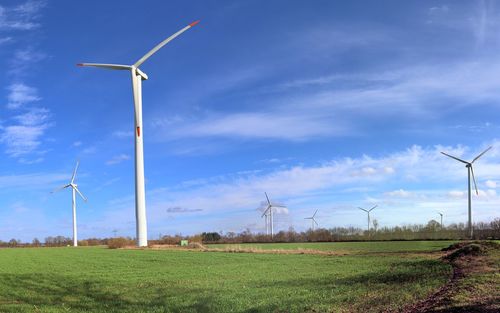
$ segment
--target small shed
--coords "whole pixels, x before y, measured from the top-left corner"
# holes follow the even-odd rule
[[[181,240],[180,245],[181,246],[188,246],[189,244],[188,240]]]

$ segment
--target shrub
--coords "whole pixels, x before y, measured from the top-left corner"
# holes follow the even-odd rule
[[[133,240],[122,237],[117,237],[119,238],[112,238],[107,241],[108,248],[112,249],[123,248],[128,246],[132,246],[136,243]]]

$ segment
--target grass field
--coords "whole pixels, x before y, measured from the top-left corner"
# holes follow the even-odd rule
[[[422,252],[439,250],[450,245],[456,241],[414,241],[410,242],[406,241],[384,241],[382,242],[332,242],[310,243],[276,243],[254,244],[217,244],[205,245],[210,248],[219,248],[223,249],[228,248],[260,249],[265,250],[271,249],[282,250],[294,250],[298,249],[328,251],[334,251],[343,252],[347,254],[352,254],[359,253],[363,254],[372,253],[393,253],[416,252]]]
[[[308,312],[333,312],[354,311],[375,312],[390,308],[395,308],[424,297],[448,280],[451,268],[426,254],[416,254],[396,253],[400,251],[424,252],[438,249],[448,243],[400,242],[396,243],[374,242],[370,243],[341,243],[341,248],[347,250],[352,248],[353,254],[344,256],[298,255],[150,250],[113,250],[102,248],[50,248],[0,249],[0,312]],[[313,249],[337,249],[336,244],[300,244],[301,247]],[[388,254],[378,254],[373,252],[392,252]]]

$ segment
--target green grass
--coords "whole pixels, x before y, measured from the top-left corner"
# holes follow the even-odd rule
[[[211,244],[206,246],[210,248],[232,248],[259,249],[268,250],[266,249],[286,250],[305,249],[327,251],[334,251],[345,252],[350,254],[355,253],[393,253],[416,252],[422,252],[435,251],[448,246],[456,242],[457,241],[381,241],[377,242],[332,242],[310,243],[275,243],[253,244]]]
[[[450,267],[425,254],[418,255],[394,254],[379,255],[373,254],[338,256],[264,254],[178,251],[128,250],[111,250],[103,248],[29,248],[23,249],[0,249],[0,312],[304,312],[381,311],[386,308],[395,308],[424,297],[446,281],[450,272]],[[365,251],[386,251],[385,243],[364,243]],[[425,249],[418,243],[407,242],[407,250],[416,251],[428,250],[432,245],[427,244]]]

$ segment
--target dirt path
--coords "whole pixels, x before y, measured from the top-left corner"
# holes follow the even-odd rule
[[[470,254],[460,255],[458,250],[466,247],[467,243],[465,243],[448,252],[447,256],[443,257],[443,260],[450,263],[453,267],[453,273],[451,278],[448,283],[441,287],[438,291],[422,301],[405,308],[402,312],[407,313],[419,313],[430,312],[441,313],[462,312],[473,313],[478,312],[491,313],[496,313],[500,312],[500,246],[478,244],[481,250]]]

